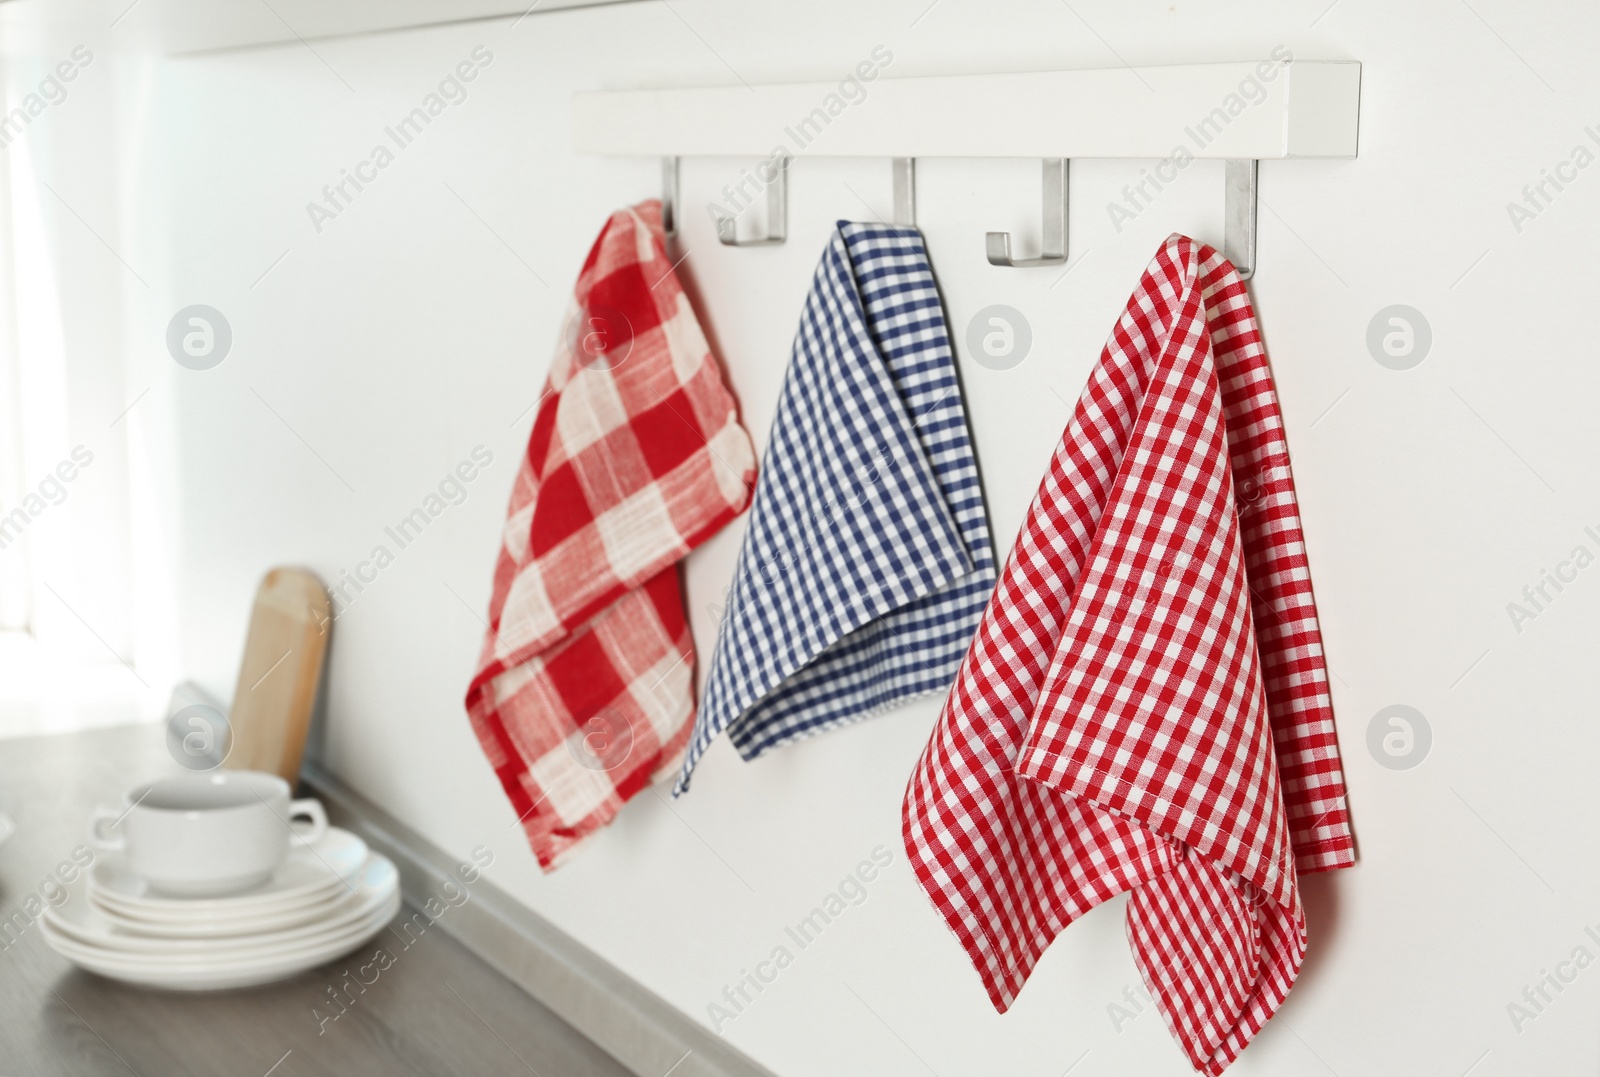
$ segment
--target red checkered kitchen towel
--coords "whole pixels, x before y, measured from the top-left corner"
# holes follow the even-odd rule
[[[1147,269],[1093,372],[1035,500],[929,744],[909,783],[902,816],[906,850],[922,885],[968,953],[998,1010],[1007,1009],[1045,948],[1072,919],[1130,889],[1126,926],[1136,964],[1169,1027],[1197,1071],[1218,1075],[1280,1006],[1296,977],[1307,942],[1296,874],[1348,866],[1355,858],[1322,649],[1279,409],[1246,289],[1233,267],[1214,250],[1175,234]]]
[[[659,202],[649,201],[610,217],[584,264],[511,499],[494,576],[488,633],[465,702],[475,730],[544,870],[555,867],[650,782],[677,771],[692,728],[695,651],[684,610],[678,562],[745,508],[754,482],[756,457],[710,349],[663,248]]]

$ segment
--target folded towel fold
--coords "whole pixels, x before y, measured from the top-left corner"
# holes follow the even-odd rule
[[[920,233],[914,229],[840,222],[816,272],[790,361],[687,758],[676,791],[683,792],[700,757],[724,729],[744,759],[752,759],[775,747],[849,723],[917,695],[947,688],[994,584],[994,566],[985,508],[939,295]]]
[[[512,495],[495,572],[488,632],[465,702],[475,730],[544,870],[560,863],[649,783],[678,769],[694,709],[695,649],[684,612],[678,562],[743,510],[754,482],[754,453],[710,349],[663,247],[659,203],[651,201],[613,215],[598,236],[578,279],[563,341],[555,356]]]
[[[1197,1071],[1220,1074],[1275,1012],[1296,978],[1307,942],[1296,873],[1349,866],[1354,856],[1323,653],[1279,408],[1245,287],[1232,266],[1211,248],[1174,235],[1146,271],[1090,379],[1025,521],[933,736],[909,783],[902,815],[906,850],[919,880],[973,962],[998,1010],[1007,1009],[1046,947],[1069,922],[1116,894],[1131,890],[1126,927],[1136,963],[1169,1027]]]

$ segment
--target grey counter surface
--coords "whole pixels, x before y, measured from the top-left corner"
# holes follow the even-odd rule
[[[533,1073],[539,1077],[626,1077],[623,1067],[441,930],[429,930],[402,952],[395,943],[395,960],[350,1002],[344,978],[370,956],[367,949],[276,985],[221,993],[164,993],[129,987],[83,972],[50,950],[25,910],[29,899],[84,839],[88,812],[97,803],[117,803],[123,789],[179,769],[167,752],[161,725],[138,725],[53,736],[0,740],[0,803],[16,822],[16,834],[0,850],[0,924],[0,1001],[0,1077],[135,1075],[142,1077],[276,1077]],[[337,1020],[322,1019],[340,1011],[327,998],[332,987],[347,1004]],[[398,918],[409,918],[417,911],[407,906]]]

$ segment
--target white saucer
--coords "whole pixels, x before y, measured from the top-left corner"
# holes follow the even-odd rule
[[[286,929],[241,931],[230,936],[206,938],[155,937],[127,932],[121,920],[75,894],[59,907],[46,910],[45,916],[51,927],[70,940],[134,962],[154,961],[164,965],[195,960],[212,963],[297,949],[336,938],[374,914],[398,888],[398,874],[389,859],[374,853],[352,886],[338,900],[323,907],[323,915],[308,923]]]
[[[203,944],[196,950],[188,940],[161,942],[164,952],[126,952],[81,940],[110,933],[120,946],[129,941],[107,926],[107,919],[76,887],[62,907],[46,911],[40,930],[50,946],[67,959],[89,971],[124,982],[178,991],[218,990],[259,985],[290,977],[342,956],[379,934],[401,907],[397,873],[389,860],[374,852],[350,901],[358,912],[339,921],[345,926],[311,925],[297,932],[273,933],[264,945],[261,939],[239,939],[236,946]],[[160,940],[138,939],[141,944]]]
[[[233,919],[301,908],[346,887],[351,877],[363,868],[368,848],[359,836],[331,826],[315,846],[297,845],[271,879],[243,893],[216,898],[196,899],[162,895],[129,868],[125,856],[113,852],[95,864],[89,874],[90,891],[97,903],[132,918],[154,921],[193,923],[200,921],[226,922]]]

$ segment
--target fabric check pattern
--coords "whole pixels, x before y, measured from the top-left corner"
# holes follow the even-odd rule
[[[1032,506],[928,746],[909,783],[903,810],[904,843],[919,880],[976,967],[997,1010],[1006,1010],[1052,939],[1079,915],[1128,890],[1127,932],[1136,963],[1167,1024],[1197,1071],[1221,1074],[1277,1009],[1297,977],[1307,939],[1296,874],[1348,866],[1355,858],[1320,637],[1279,407],[1246,290],[1235,269],[1213,249],[1173,235],[1147,269],[1093,372]]]
[[[465,703],[476,733],[518,816],[543,869],[552,869],[650,783],[677,770],[688,740],[694,708],[695,649],[684,611],[678,562],[746,506],[754,481],[754,452],[698,322],[663,248],[659,203],[650,201],[611,216],[581,270],[564,340],[557,350],[513,491],[495,571],[488,632]]]
[[[938,293],[922,237],[916,229],[840,222],[817,270],[798,331],[692,739],[676,792],[685,791],[696,762],[724,729],[744,759],[881,711],[916,695],[946,689],[993,588],[995,569],[986,513],[957,374]]]

